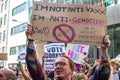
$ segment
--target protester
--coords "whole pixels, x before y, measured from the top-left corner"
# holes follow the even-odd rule
[[[45,80],[47,79],[44,71],[42,68],[42,66],[38,59],[37,60],[37,55],[34,45],[34,40],[28,39],[27,51],[26,58],[27,67],[33,80]],[[54,64],[54,79],[57,80],[72,80],[72,76],[74,71],[74,64],[72,60],[68,57],[67,56],[64,56],[57,58]],[[102,51],[101,58],[100,66],[98,66],[98,67],[95,71],[94,75],[91,75],[93,76],[89,79],[94,80],[109,80],[108,78],[110,74],[110,70],[109,59],[107,50],[109,45],[110,45],[109,37],[107,34],[104,38],[103,43],[104,41],[105,46],[103,46],[101,47]],[[27,28],[26,35],[27,37],[31,35],[32,35],[32,28],[29,24],[28,30]]]
[[[109,80],[111,73],[110,60],[110,59],[108,55],[108,47],[110,46],[110,42],[109,37],[107,34],[103,39],[103,44],[104,42],[105,46],[101,46],[102,54],[101,52],[100,64],[96,67],[95,71],[91,77],[90,76],[89,80]]]
[[[18,77],[19,72],[17,68],[12,67],[12,68],[9,69],[13,70],[16,75],[16,80]]]
[[[46,78],[44,77],[46,77],[44,72],[42,66],[37,58],[36,52],[34,48],[33,43],[35,41],[31,41],[29,40],[27,48],[27,52],[26,57],[27,67],[30,73],[33,80],[45,80]],[[54,78],[58,80],[71,80],[73,71],[74,71],[74,64],[72,60],[68,57],[67,56],[63,56],[57,59],[56,60],[54,66]]]
[[[83,67],[83,71],[85,74],[89,74],[88,73],[91,69],[90,63],[89,65],[88,62],[88,57],[86,57],[82,60],[84,60]]]
[[[0,70],[0,80],[16,80],[16,74],[14,73],[15,72],[8,68],[3,68],[1,69]]]
[[[120,65],[119,61],[116,59],[112,59],[110,63],[112,67],[112,74],[110,79],[108,80],[120,80],[120,71],[119,73],[118,69]]]
[[[45,72],[44,72],[40,63],[38,59],[37,58],[37,57],[34,45],[34,41],[32,40],[28,40],[27,51],[26,57],[27,67],[30,73],[33,80],[44,80],[46,79]],[[56,60],[54,66],[54,78],[57,80],[71,80],[72,78],[72,74],[74,70],[74,64],[72,60],[68,57],[67,56],[63,56],[57,59]],[[27,29],[26,35],[29,36],[32,30],[32,27],[29,26],[28,31]]]
[[[91,70],[89,70],[89,73],[88,71],[87,76],[88,78],[94,74],[96,68],[99,64],[99,59],[96,59],[93,65],[92,66]]]

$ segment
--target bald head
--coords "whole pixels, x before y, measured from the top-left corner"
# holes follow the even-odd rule
[[[6,68],[2,68],[1,70],[0,68],[0,80],[16,80],[16,77],[14,72],[10,69]]]

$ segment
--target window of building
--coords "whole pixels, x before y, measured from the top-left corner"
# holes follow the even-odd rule
[[[0,28],[2,26],[3,18],[1,16],[0,21]]]
[[[2,47],[2,53],[5,53],[5,47]]]
[[[103,4],[106,8],[107,7],[115,5],[115,0],[103,0]]]
[[[27,23],[22,23],[24,24],[21,24],[12,28],[11,31],[11,35],[12,35],[25,31],[27,28]]]
[[[28,0],[29,2],[29,7],[32,7],[33,6],[33,2],[35,1],[31,0]]]
[[[120,4],[120,0],[116,0],[116,4]]]
[[[81,0],[82,2],[82,4],[91,4],[91,0]]]
[[[51,0],[44,0],[44,2],[47,2],[51,3]]]
[[[12,16],[13,16],[25,10],[26,8],[26,2],[18,6],[12,10]]]
[[[120,26],[116,26],[115,29],[115,40],[114,45],[115,43],[114,47],[115,45],[115,58],[120,52],[120,34],[119,36],[120,32]]]
[[[64,3],[64,0],[58,0],[58,3]]]
[[[97,5],[99,3],[98,0],[92,0],[92,4],[95,5]]]
[[[1,41],[2,36],[0,32],[0,43]]]
[[[44,0],[44,2],[55,3],[57,3],[57,0]]]
[[[65,4],[73,4],[73,0],[65,0]]]
[[[52,3],[57,3],[57,0],[51,0]]]
[[[26,45],[19,45],[21,46],[11,47],[10,50],[10,55],[19,54],[21,50],[21,49],[25,48]]]
[[[5,14],[4,17],[4,25],[6,25],[7,18],[7,14]]]
[[[8,0],[6,0],[5,3],[5,11],[7,9],[8,5]]]
[[[44,2],[44,0],[39,0],[40,2]]]
[[[81,4],[81,0],[74,0],[74,2],[73,0],[74,4]]]
[[[108,28],[108,34],[110,35],[111,45],[109,49],[109,53],[111,58],[113,58],[117,56],[120,52],[120,35],[119,37],[120,31],[120,26],[111,26],[109,27]]]
[[[3,31],[3,41],[5,41],[6,35],[6,31]]]
[[[1,4],[1,14],[3,11],[3,4]]]

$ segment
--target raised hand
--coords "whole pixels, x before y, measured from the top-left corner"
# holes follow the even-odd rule
[[[103,39],[103,42],[105,46],[103,47],[109,47],[111,43],[109,37],[109,35],[105,35]]]
[[[26,29],[26,33],[27,39],[31,34],[32,36],[32,29],[33,29],[32,25],[28,24],[27,31]]]

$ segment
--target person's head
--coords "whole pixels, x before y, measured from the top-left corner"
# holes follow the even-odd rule
[[[11,69],[7,68],[4,68],[0,69],[0,80],[16,80],[16,75],[15,74]]]
[[[110,61],[111,67],[112,65],[113,70],[118,70],[118,68],[120,65],[119,61],[117,59],[113,59]]]
[[[109,80],[111,73],[111,69],[110,65],[106,65],[102,67],[101,66],[101,70],[100,67],[97,67],[93,76],[94,78],[91,80]]]
[[[83,73],[77,73],[73,75],[72,80],[88,80],[88,77]]]
[[[83,72],[83,65],[81,64],[76,64],[76,68],[75,71],[81,73]]]
[[[17,68],[9,68],[14,71],[17,77],[18,77],[19,72]]]
[[[54,77],[58,79],[61,79],[62,80],[62,78],[66,78],[64,79],[69,78],[69,80],[72,76],[74,70],[74,66],[75,67],[73,62],[70,58],[66,56],[62,56],[62,57],[57,58],[54,65]]]

